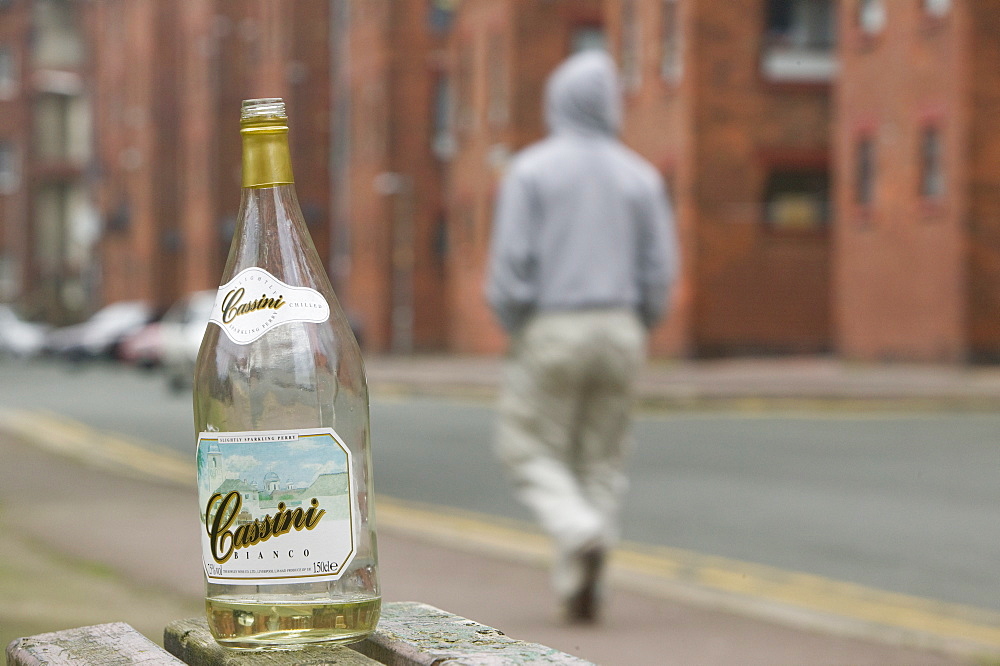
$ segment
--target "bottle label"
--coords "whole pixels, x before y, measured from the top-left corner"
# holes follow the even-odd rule
[[[354,557],[357,508],[349,449],[332,428],[241,432],[204,432],[199,435],[197,455],[198,484],[202,526],[201,537],[205,572],[208,582],[235,585],[284,584],[337,580]]]
[[[238,344],[247,344],[258,339],[270,330],[283,324],[298,322],[322,323],[329,319],[330,309],[328,302],[317,290],[306,287],[294,287],[283,282],[262,268],[251,267],[241,271],[231,280],[219,289],[210,320],[221,327],[229,339]]]

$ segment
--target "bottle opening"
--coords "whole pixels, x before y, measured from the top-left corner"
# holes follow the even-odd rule
[[[259,99],[250,99],[242,101],[241,114],[241,121],[251,121],[265,119],[274,119],[287,121],[287,117],[285,109],[285,104],[281,98],[261,98]]]

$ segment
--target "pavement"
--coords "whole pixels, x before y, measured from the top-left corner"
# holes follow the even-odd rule
[[[910,363],[879,364],[853,363],[830,357],[795,356],[766,358],[747,357],[712,360],[656,360],[649,362],[637,379],[639,407],[658,409],[792,407],[815,406],[847,408],[958,409],[980,410],[1000,408],[1000,366],[947,365]],[[493,397],[502,376],[502,358],[492,357],[429,356],[418,355],[401,357],[373,357],[365,363],[370,385],[380,390],[474,397]]]
[[[421,601],[497,628],[514,638],[545,644],[600,664],[773,665],[1000,664],[1000,615],[889,594],[712,558],[691,561],[683,552],[626,544],[612,559],[610,592],[602,623],[591,627],[566,626],[557,619],[548,587],[549,544],[532,526],[381,497],[375,503],[379,528],[380,577],[386,601]],[[192,466],[165,451],[133,447],[110,434],[93,431],[80,424],[66,430],[0,415],[0,645],[20,636],[103,622],[124,621],[158,642],[167,621],[201,614],[203,589],[197,535],[190,517],[197,510]],[[653,362],[639,380],[641,405],[659,409],[770,409],[804,405],[857,409],[994,409],[1000,406],[1000,368],[916,365],[866,366],[819,358]],[[370,358],[366,366],[374,394],[408,393],[490,399],[496,391],[502,367],[499,359],[418,356]]]

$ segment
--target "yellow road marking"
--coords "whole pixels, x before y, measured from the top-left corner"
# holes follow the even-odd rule
[[[69,418],[45,410],[1,409],[0,414],[0,430],[25,441],[29,441],[49,451],[104,468],[113,469],[178,483],[195,483],[196,474],[193,456],[188,460],[174,452],[141,440],[129,438],[120,434],[101,431]]]
[[[611,555],[610,574],[614,583],[642,592],[818,629],[974,655],[1000,655],[1000,612],[895,593],[807,574],[669,547],[626,542]],[[113,469],[129,471],[192,487],[195,483],[195,460],[141,441],[100,431],[68,418],[39,410],[0,410],[0,430],[55,453]],[[442,545],[543,566],[551,562],[551,547],[547,538],[533,526],[519,521],[472,512],[377,496],[377,523],[391,530]]]
[[[707,606],[765,616],[786,623],[840,633],[968,654],[1000,654],[1000,612],[879,590],[852,583],[679,549],[626,542],[611,555],[610,576],[619,584],[644,593],[691,601]],[[532,526],[508,519],[378,496],[377,520],[380,525],[449,546],[541,564],[551,562],[549,541]]]

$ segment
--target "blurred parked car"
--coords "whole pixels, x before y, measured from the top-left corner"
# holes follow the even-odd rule
[[[209,318],[216,298],[216,290],[206,290],[192,293],[178,301],[163,317],[160,322],[160,331],[162,355],[162,362],[170,387],[177,391],[191,386],[194,372],[194,366],[202,339],[209,322]]]
[[[46,325],[29,322],[22,320],[13,308],[4,304],[0,304],[0,355],[8,354],[17,357],[27,358],[39,354],[43,347],[46,335],[50,327]]]
[[[139,329],[152,320],[153,311],[150,305],[143,301],[123,301],[108,305],[98,311],[89,319],[82,323],[53,330],[46,336],[45,351],[74,360],[103,357],[116,357],[119,343],[129,334]]]
[[[162,361],[162,336],[161,329],[162,325],[160,321],[153,321],[124,337],[119,346],[119,359],[126,363],[144,369],[151,369],[160,365]]]

